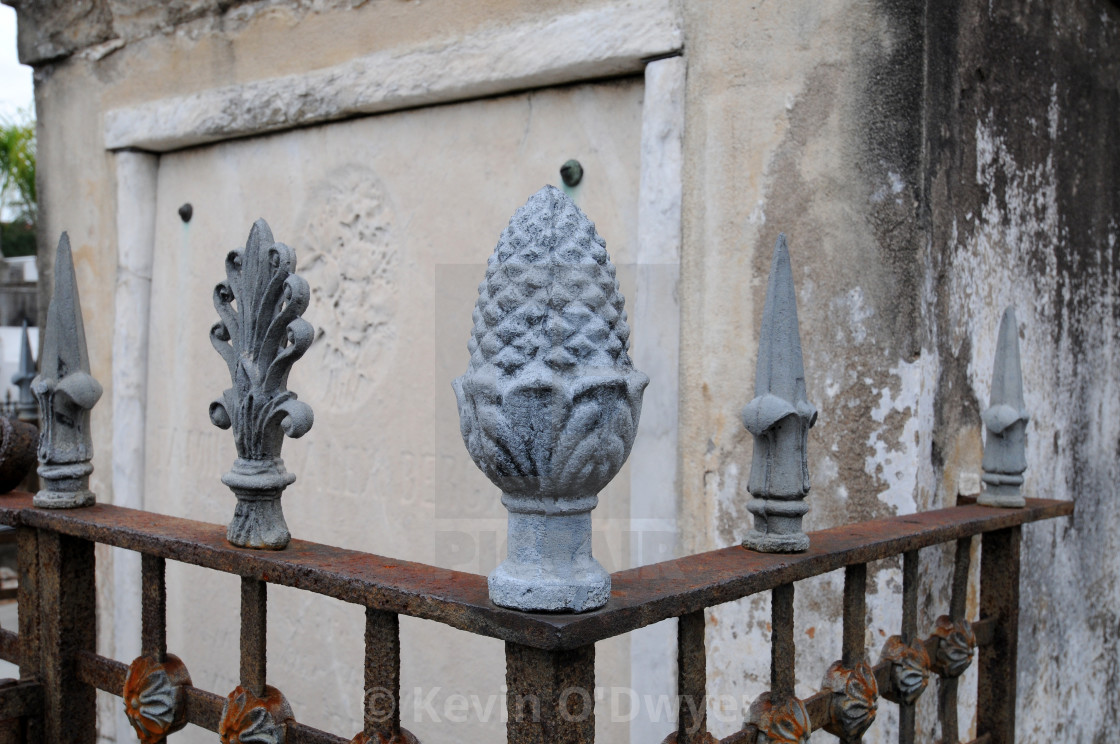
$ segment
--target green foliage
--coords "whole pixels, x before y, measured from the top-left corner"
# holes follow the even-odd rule
[[[35,225],[22,221],[14,222],[0,222],[0,247],[3,257],[8,258],[22,256],[33,255],[37,254],[36,232]]]
[[[35,122],[28,114],[22,114],[15,117],[0,117],[0,220],[0,249],[5,257],[35,254],[35,227],[37,220],[37,197],[35,185],[36,161]]]
[[[0,209],[6,208],[15,211],[16,220],[35,224],[37,216],[37,198],[35,186],[36,156],[35,123],[27,115],[14,118],[0,117]]]

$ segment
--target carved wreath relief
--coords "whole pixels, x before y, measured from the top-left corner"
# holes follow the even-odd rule
[[[284,436],[299,438],[313,426],[313,410],[286,387],[289,371],[312,343],[314,329],[301,316],[309,304],[308,284],[295,273],[295,252],[287,246],[273,241],[272,233],[263,219],[255,222],[244,249],[230,252],[226,259],[227,279],[215,286],[214,304],[221,319],[210,331],[211,342],[227,364],[233,386],[210,405],[210,420],[220,428],[233,430],[238,457],[231,471],[221,478],[239,499],[226,535],[231,543],[240,547],[282,549],[291,539],[280,504],[281,492],[296,479],[286,471],[280,455]]]
[[[160,663],[146,656],[137,657],[130,666],[123,690],[123,700],[126,714],[140,742],[144,744],[158,744],[168,735],[183,728],[187,724],[184,700],[184,687],[191,685],[191,679],[182,661],[173,655],[167,655],[165,663]]]
[[[305,224],[301,237],[301,275],[307,280],[315,309],[315,340],[307,355],[319,378],[317,404],[350,414],[371,398],[389,367],[384,361],[396,341],[399,288],[396,272],[400,257],[393,231],[393,213],[387,192],[377,175],[364,166],[352,165],[331,173],[327,179],[313,188],[309,196]]]

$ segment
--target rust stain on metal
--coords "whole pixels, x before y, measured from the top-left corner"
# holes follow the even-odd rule
[[[0,523],[25,524],[195,565],[296,587],[353,603],[440,622],[473,633],[545,649],[571,649],[655,623],[840,568],[976,534],[1073,513],[1074,502],[1030,499],[1022,510],[994,510],[979,506],[962,506],[878,520],[814,532],[810,549],[802,554],[764,554],[733,547],[625,571],[612,575],[612,597],[604,609],[580,615],[546,615],[505,610],[489,602],[485,576],[449,570],[296,540],[282,553],[250,551],[229,546],[221,526],[98,503],[77,513],[31,509],[31,495],[17,492],[0,497]]]

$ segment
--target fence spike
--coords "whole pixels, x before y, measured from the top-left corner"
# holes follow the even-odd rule
[[[32,422],[37,420],[38,405],[31,389],[32,382],[37,373],[34,356],[31,351],[27,319],[22,322],[21,341],[21,351],[18,371],[11,379],[12,383],[17,386],[19,391],[16,406],[17,413],[20,420]]]
[[[562,191],[547,185],[516,211],[499,240],[480,285],[467,372],[454,381],[464,442],[474,462],[503,493],[502,502],[508,511],[508,557],[487,579],[493,603],[525,611],[586,611],[603,606],[610,595],[610,577],[591,553],[591,511],[597,504],[599,491],[613,478],[628,457],[634,438],[648,376],[634,369],[627,351],[629,336],[623,298],[605,244],[586,215]]]
[[[1007,306],[1001,320],[993,369],[990,405],[981,415],[987,431],[982,461],[984,489],[977,502],[985,506],[1007,507],[1022,507],[1026,504],[1020,490],[1024,479],[1022,473],[1027,469],[1025,429],[1029,416],[1024,399],[1018,336],[1018,327],[1014,306]]]
[[[810,487],[806,448],[808,431],[816,422],[817,410],[807,399],[795,293],[789,254],[785,234],[779,234],[775,245],[761,325],[754,398],[742,411],[743,424],[754,437],[754,452],[748,488],[753,498],[747,507],[754,516],[754,526],[742,540],[745,547],[764,552],[800,552],[809,548],[809,537],[801,530],[802,518],[809,508],[804,499]]]
[[[290,368],[309,348],[315,331],[301,316],[309,304],[310,290],[306,281],[295,273],[295,250],[275,241],[268,225],[262,218],[253,225],[245,248],[232,251],[225,257],[227,279],[214,287],[214,303],[221,320],[210,329],[211,342],[227,364],[233,386],[210,404],[210,420],[221,429],[232,428],[238,457],[230,471],[221,478],[237,497],[236,511],[227,529],[227,540],[238,547],[282,550],[291,540],[281,506],[282,491],[297,478],[285,469],[281,454],[284,436],[298,438],[311,429],[314,418],[312,408],[286,388]]]
[[[31,388],[39,403],[41,431],[38,455],[42,487],[33,500],[34,506],[46,508],[73,508],[93,504],[96,496],[88,488],[93,448],[90,432],[90,411],[102,395],[102,386],[91,375],[79,296],[68,235],[63,231],[58,245],[54,268],[54,288],[44,333],[42,354],[43,368],[31,383]]]

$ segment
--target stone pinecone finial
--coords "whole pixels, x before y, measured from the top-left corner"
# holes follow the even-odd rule
[[[577,367],[633,367],[627,351],[630,332],[614,266],[593,223],[558,189],[546,185],[515,213],[490,258],[473,317],[475,326],[469,343],[471,372],[492,365],[507,376],[537,362],[560,373]]]
[[[610,593],[610,577],[590,553],[591,512],[600,492],[621,468],[634,441],[647,376],[635,369],[627,352],[630,332],[614,267],[593,224],[562,191],[546,185],[513,215],[489,260],[473,315],[474,326],[468,346],[471,356],[466,374],[454,381],[464,442],[474,462],[503,493],[502,502],[509,511],[509,556],[489,577],[490,595],[494,603],[523,610],[582,611],[603,606]]]

